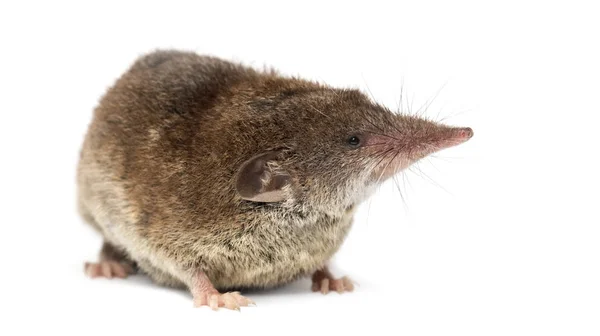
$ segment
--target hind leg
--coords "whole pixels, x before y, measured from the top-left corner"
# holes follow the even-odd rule
[[[117,277],[118,278],[125,278],[129,275],[135,273],[137,268],[136,264],[130,259],[124,251],[116,248],[111,244],[105,241],[99,255],[99,262],[92,263],[90,262],[85,263],[84,269],[86,274],[87,275],[92,278],[102,277],[109,278]]]

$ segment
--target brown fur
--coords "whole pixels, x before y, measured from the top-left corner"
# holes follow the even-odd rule
[[[341,245],[351,225],[354,209],[381,180],[423,156],[442,147],[441,141],[462,141],[455,129],[413,117],[396,115],[371,101],[358,91],[334,89],[314,82],[280,76],[274,72],[262,72],[215,58],[177,51],[157,51],[141,58],[106,93],[96,110],[84,143],[78,173],[79,203],[82,216],[102,233],[106,241],[121,250],[157,283],[173,286],[191,286],[196,271],[203,271],[218,289],[277,286],[309,274],[322,267]],[[240,167],[251,158],[271,151],[277,153],[267,165],[275,171],[285,173],[286,185],[275,184],[286,198],[279,202],[254,202],[242,197],[236,188]],[[361,146],[353,149],[346,140],[353,135],[361,137]]]

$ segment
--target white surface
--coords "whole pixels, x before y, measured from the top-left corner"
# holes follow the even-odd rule
[[[593,3],[504,1],[491,5],[480,2],[366,2],[362,4],[280,3],[238,4],[217,2],[107,3],[38,1],[13,3],[0,4],[0,126],[1,166],[0,256],[2,266],[0,306],[3,311],[0,334],[60,333],[95,334],[208,334],[240,332],[244,334],[311,334],[334,330],[378,333],[384,328],[402,335],[598,335],[600,331],[600,222],[597,210],[600,168],[597,163],[600,67],[598,8]],[[405,206],[393,185],[385,185],[377,195],[360,209],[353,231],[334,262],[339,274],[348,274],[362,284],[354,294],[320,296],[310,292],[306,281],[277,290],[248,294],[259,304],[240,313],[193,308],[188,293],[156,287],[140,277],[128,280],[89,280],[83,276],[83,261],[95,259],[101,241],[75,215],[75,166],[81,141],[98,98],[138,55],[160,46],[191,49],[258,66],[271,65],[286,73],[324,81],[332,85],[368,87],[376,99],[394,109],[403,83],[415,110],[444,87],[426,114],[448,118],[450,124],[473,127],[476,135],[466,144],[439,154],[443,158],[421,163],[422,170],[447,191],[410,172],[404,188]]]

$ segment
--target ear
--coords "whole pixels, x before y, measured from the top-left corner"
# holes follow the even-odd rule
[[[285,200],[287,196],[284,187],[291,184],[291,178],[289,174],[278,166],[275,160],[280,152],[270,151],[253,157],[242,164],[238,172],[236,182],[236,188],[239,195],[246,200],[258,202],[279,202]]]

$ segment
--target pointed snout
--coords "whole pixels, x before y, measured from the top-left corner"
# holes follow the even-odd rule
[[[472,129],[469,127],[465,127],[461,128],[456,128],[455,132],[457,137],[458,137],[462,138],[466,140],[470,139],[473,135],[474,134]]]
[[[459,145],[467,141],[472,137],[474,133],[472,129],[468,127],[452,127],[441,125],[437,125],[425,130],[419,136],[415,136],[412,148],[415,158],[420,158],[439,151],[445,149]]]
[[[423,121],[420,127],[415,127],[408,129],[400,129],[395,132],[390,132],[389,135],[379,134],[372,134],[368,140],[367,145],[385,145],[372,148],[381,151],[387,148],[394,151],[404,152],[408,155],[408,153],[421,157],[438,151],[464,143],[472,137],[474,133],[472,129],[468,127],[452,127]]]
[[[440,140],[438,140],[440,146],[439,150],[450,147],[458,145],[465,142],[471,138],[474,134],[473,130],[469,127],[463,127],[459,128],[450,128],[450,133],[446,136],[442,136]]]
[[[375,160],[377,168],[373,170],[374,177],[379,181],[383,180],[419,160],[438,151],[464,143],[474,136],[474,131],[469,127],[453,127],[415,117],[399,116],[397,124],[391,124],[385,133],[374,132],[368,136],[365,143],[368,152]]]
[[[370,152],[377,158],[386,158],[391,157],[390,161],[383,159],[378,159],[379,169],[374,170],[378,178],[386,178],[407,167],[411,164],[420,159],[441,150],[461,144],[470,139],[474,133],[472,129],[468,127],[452,127],[434,123],[423,121],[420,127],[414,127],[411,129],[400,129],[387,135],[379,134],[372,135],[367,143]]]

